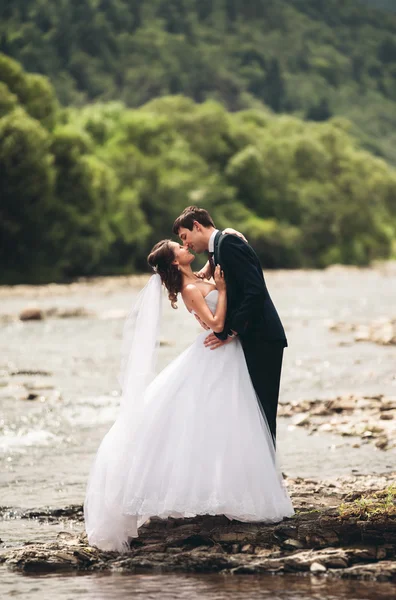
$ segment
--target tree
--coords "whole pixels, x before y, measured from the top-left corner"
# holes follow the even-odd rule
[[[40,124],[21,109],[17,109],[0,119],[0,237],[2,241],[0,248],[0,262],[2,266],[2,280],[9,283],[44,278],[57,274],[57,265],[51,265],[52,259],[53,242],[48,224],[53,205],[54,173],[49,134]]]

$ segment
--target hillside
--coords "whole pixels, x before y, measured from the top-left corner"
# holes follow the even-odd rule
[[[121,100],[131,107],[141,106],[155,97],[171,94],[184,94],[199,103],[211,98],[220,101],[231,111],[267,105],[274,111],[292,113],[301,118],[320,121],[337,114],[351,119],[355,133],[369,150],[396,164],[396,16],[364,7],[358,0],[346,3],[341,0],[155,0],[58,0],[57,4],[45,0],[17,0],[0,5],[0,51],[19,60],[28,71],[43,73],[50,78],[63,105],[81,105],[93,100]]]
[[[209,209],[220,229],[233,223],[243,231],[258,253],[265,267],[324,267],[333,263],[366,265],[374,260],[389,258],[394,251],[396,235],[396,170],[382,160],[361,149],[356,139],[348,134],[348,122],[336,117],[324,123],[307,122],[291,115],[276,115],[270,111],[250,109],[229,113],[222,105],[211,100],[199,103],[180,95],[156,99],[137,109],[129,109],[120,103],[91,104],[81,108],[59,108],[52,86],[45,77],[24,72],[19,63],[0,53],[0,262],[3,266],[0,277],[2,283],[59,281],[83,275],[128,272],[146,269],[146,256],[157,239],[169,237],[174,219],[187,204],[197,203]]]

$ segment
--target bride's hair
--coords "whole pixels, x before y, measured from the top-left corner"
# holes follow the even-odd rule
[[[175,259],[174,251],[171,245],[171,240],[166,239],[157,243],[152,249],[147,258],[148,263],[153,270],[160,275],[162,283],[164,284],[168,291],[168,297],[171,302],[172,308],[177,309],[177,296],[182,287],[182,275],[177,266],[173,262]]]

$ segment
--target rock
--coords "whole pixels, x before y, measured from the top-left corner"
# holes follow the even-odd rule
[[[43,312],[37,307],[29,307],[22,310],[19,315],[19,319],[22,321],[37,320],[42,320],[43,318]]]
[[[168,340],[164,339],[161,339],[160,342],[160,347],[170,347],[174,345],[173,343]]]
[[[243,542],[247,543],[251,539],[255,539],[255,533],[251,531],[241,532],[243,531],[215,531],[212,537],[215,542]]]
[[[243,553],[247,553],[251,554],[254,553],[254,548],[251,544],[247,544],[243,546],[242,545],[241,552]]]
[[[379,418],[382,420],[393,420],[394,416],[391,412],[384,412],[380,414]]]
[[[383,436],[378,439],[375,444],[376,447],[382,450],[386,449],[388,446],[389,441],[387,437],[385,436]]]
[[[138,538],[133,538],[128,553],[105,552],[88,545],[86,534],[74,535],[70,531],[59,532],[56,542],[46,543],[31,542],[20,548],[4,548],[0,550],[0,562],[9,568],[29,573],[74,572],[115,572],[133,573],[137,571],[242,573],[249,574],[272,573],[307,573],[315,576],[327,572],[333,576],[393,580],[396,576],[390,560],[396,555],[396,515],[385,501],[389,496],[395,473],[384,475],[357,475],[325,481],[288,477],[288,486],[297,512],[294,517],[275,524],[255,523],[241,523],[222,516],[200,516],[184,519],[165,519],[153,518],[140,529]],[[10,519],[26,518],[50,522],[83,522],[82,505],[73,505],[65,508],[44,508],[27,511],[5,507],[0,510],[0,517]],[[361,508],[370,504],[370,498],[376,499],[375,511],[364,513]],[[306,497],[313,504],[316,508],[307,508]]]
[[[366,430],[362,435],[363,438],[372,438],[373,436],[373,431],[369,430]]]
[[[303,426],[308,425],[310,421],[309,419],[309,415],[302,415],[302,416],[296,419],[293,424],[297,426]]]
[[[273,555],[274,553],[272,549],[268,549],[264,548],[256,547],[254,552],[256,556],[261,557],[267,557]]]
[[[21,375],[26,376],[51,376],[52,374],[51,372],[40,370],[26,370],[23,369],[19,370],[15,370],[10,372],[10,375],[13,376]]]
[[[53,307],[44,311],[44,316],[47,318],[72,318],[91,317],[95,316],[95,313],[83,307],[77,307],[65,308]]]
[[[148,552],[152,552],[156,553],[159,552],[163,553],[166,552],[166,544],[160,543],[156,544],[149,544],[145,546],[145,552],[150,553]]]
[[[392,397],[381,398],[381,402],[380,409],[382,411],[395,411],[396,409],[396,398]]]
[[[318,562],[313,562],[310,567],[310,571],[313,573],[323,573],[327,571],[326,567],[320,563]]]
[[[330,330],[339,333],[353,333],[355,342],[370,342],[382,345],[396,345],[396,319],[391,319],[385,318],[383,319],[379,319],[367,324],[346,324],[342,322],[338,323],[332,323],[328,326]]]
[[[396,398],[388,398],[381,394],[358,397],[354,395],[347,395],[325,400],[304,400],[297,403],[281,404],[279,410],[279,415],[288,418],[293,417],[293,426],[305,426],[310,434],[317,431],[333,433],[346,437],[360,437],[366,443],[379,441],[377,447],[384,450],[389,450],[396,446],[396,419],[393,418],[396,411]],[[355,442],[352,447],[359,447],[358,442]],[[385,444],[385,438],[389,441]]]
[[[387,556],[387,552],[386,548],[382,547],[378,547],[376,553],[376,559],[378,560],[382,560],[386,558]]]
[[[343,578],[354,579],[366,579],[380,581],[389,581],[396,582],[396,561],[392,560],[380,561],[375,563],[354,565],[340,572],[336,571],[332,571],[332,574],[337,575]]]
[[[304,548],[304,543],[303,545],[300,541],[290,538],[288,539],[287,539],[282,543],[282,547],[292,549],[299,549]]]

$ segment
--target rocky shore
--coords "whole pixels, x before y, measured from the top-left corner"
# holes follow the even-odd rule
[[[112,319],[112,318],[123,319],[127,315],[126,311],[119,311],[110,310],[98,313],[84,306],[79,305],[66,307],[57,305],[49,306],[44,306],[43,301],[49,302],[52,298],[57,303],[62,296],[71,298],[83,295],[87,298],[98,296],[108,296],[124,289],[139,291],[147,281],[149,275],[130,275],[126,276],[116,276],[85,278],[80,278],[74,282],[61,284],[29,285],[0,286],[0,301],[12,299],[23,301],[25,305],[19,311],[0,313],[0,324],[31,321],[44,321],[50,319],[85,318]]]
[[[354,447],[358,447],[362,444],[373,443],[378,449],[388,450],[396,447],[396,397],[388,397],[381,394],[362,396],[351,394],[327,399],[302,400],[294,403],[283,403],[279,405],[278,416],[290,418],[294,426],[307,428],[310,433],[321,432],[334,433],[344,436],[361,438],[355,442]]]
[[[41,543],[29,542],[18,547],[0,548],[0,562],[7,568],[25,573],[38,573],[98,571],[137,572],[218,572],[234,574],[297,573],[332,577],[365,579],[396,582],[396,473],[379,476],[362,476],[337,478],[331,481],[285,478],[296,510],[295,516],[277,524],[246,524],[230,520],[221,516],[203,516],[186,519],[153,519],[141,528],[139,538],[132,541],[130,551],[124,554],[102,551],[88,545],[85,534],[75,535],[62,531],[53,542]],[[81,522],[83,518],[82,507],[77,505],[59,509],[46,509],[25,511],[6,508],[0,509],[0,519],[31,519],[60,523]]]
[[[329,330],[337,333],[352,334],[354,342],[369,342],[384,346],[391,346],[396,345],[396,319],[392,318],[381,318],[369,323],[356,323],[336,322],[329,325]]]
[[[85,447],[87,432],[81,426],[89,415],[94,417],[108,402],[98,405],[90,401],[104,390],[112,394],[113,386],[105,376],[98,385],[95,374],[107,372],[109,357],[106,353],[93,355],[91,344],[76,352],[59,344],[64,334],[75,335],[86,324],[93,340],[114,340],[116,327],[106,321],[125,317],[125,297],[139,292],[148,276],[94,278],[62,285],[0,287],[0,324],[4,324],[3,358],[0,367],[0,401],[6,412],[3,427],[4,441],[24,438],[27,431],[51,433],[56,443],[32,446],[32,460],[48,469],[41,480],[47,488],[42,501],[40,490],[28,502],[38,508],[26,510],[13,506],[0,507],[0,538],[0,570],[10,569],[16,573],[149,572],[212,572],[234,574],[301,574],[312,578],[312,585],[318,585],[318,577],[396,582],[396,529],[395,496],[396,473],[384,475],[359,475],[323,480],[285,477],[297,515],[278,524],[244,524],[213,516],[165,520],[153,519],[141,528],[139,538],[134,540],[128,553],[103,552],[89,545],[83,531],[83,507],[78,504],[61,508],[45,507],[58,488],[51,483],[61,472],[65,482],[64,498],[69,498],[67,486],[86,476],[84,464],[70,474],[66,466],[76,447]],[[333,267],[324,272],[267,273],[271,285],[284,301],[283,310],[288,317],[287,325],[296,340],[304,338],[304,345],[292,344],[289,350],[290,369],[284,373],[283,386],[293,390],[292,398],[301,397],[299,401],[280,404],[279,415],[294,432],[288,441],[286,471],[300,474],[300,466],[315,457],[314,474],[321,473],[324,462],[338,456],[336,466],[325,473],[358,472],[353,468],[380,473],[392,467],[396,436],[394,384],[395,322],[393,304],[396,263],[364,271],[347,267]],[[5,446],[4,471],[15,484],[15,492],[2,502],[11,505],[16,497],[22,498],[33,480],[23,458],[25,446]],[[318,338],[318,329],[332,341],[331,348],[314,346],[312,352],[306,349]],[[340,308],[352,305],[359,294],[370,306],[354,313]],[[353,346],[353,361],[345,378],[343,346]],[[69,383],[70,373],[80,381],[77,392]],[[19,344],[26,340],[30,346],[22,357]],[[61,348],[55,361],[46,348]],[[73,394],[86,396],[89,400],[75,403]],[[41,339],[45,333],[49,345],[42,351]],[[331,437],[323,433],[339,434],[340,445]],[[329,318],[333,319],[332,333],[328,335]],[[381,306],[374,310],[376,303],[377,296],[381,297]],[[374,320],[384,312],[388,318]],[[385,590],[388,584],[375,586]]]

